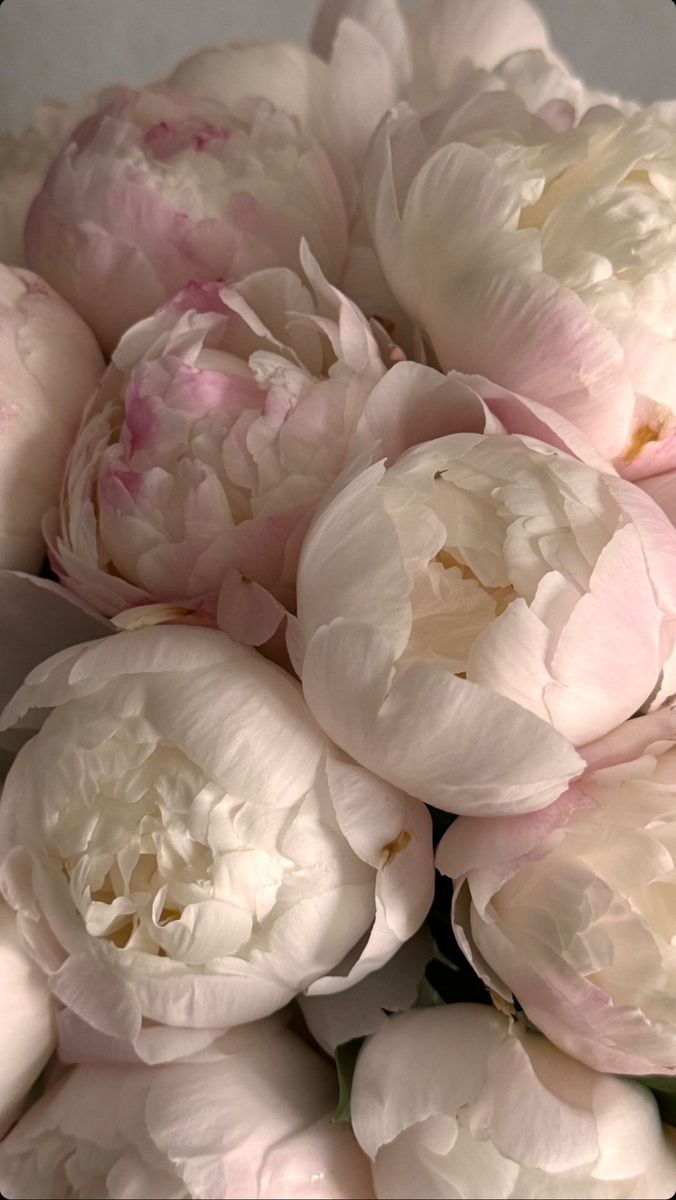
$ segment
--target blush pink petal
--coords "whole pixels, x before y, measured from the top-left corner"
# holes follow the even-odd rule
[[[310,642],[303,664],[303,685],[309,704],[323,728],[364,765],[425,802],[447,811],[489,816],[541,808],[555,799],[582,767],[582,761],[568,741],[522,707],[467,681],[461,681],[440,666],[423,663],[414,664],[391,686],[393,656],[389,642],[373,628],[339,620],[320,630]]]
[[[95,1190],[101,1196],[224,1198],[315,1197],[319,1200],[373,1200],[369,1166],[349,1130],[331,1124],[330,1115],[336,1101],[334,1074],[329,1065],[290,1031],[279,1030],[233,1049],[220,1062],[149,1066],[128,1064],[81,1066],[66,1073],[58,1084],[49,1089],[11,1134],[0,1151],[0,1177],[4,1191],[18,1195],[72,1195],[83,1200]]]
[[[305,280],[284,268],[268,268],[227,287],[215,281],[189,284],[155,314],[127,330],[92,401],[71,453],[58,513],[51,513],[45,525],[53,567],[66,587],[107,616],[119,617],[125,610],[158,606],[185,610],[184,619],[216,622],[235,640],[262,646],[275,637],[296,604],[296,577],[301,547],[311,519],[338,478],[385,454],[391,462],[420,438],[468,428],[481,432],[493,419],[476,390],[421,364],[398,360],[394,365],[356,304],[327,282],[305,244],[301,251]]]
[[[80,126],[55,161],[29,213],[26,229],[27,260],[50,279],[90,324],[109,353],[123,332],[192,280],[237,280],[254,270],[280,265],[297,266],[301,237],[307,238],[331,275],[339,275],[346,252],[346,215],[333,169],[318,143],[289,117],[274,110],[266,100],[239,101],[232,110],[214,100],[157,88],[138,93],[119,88],[97,112]]]

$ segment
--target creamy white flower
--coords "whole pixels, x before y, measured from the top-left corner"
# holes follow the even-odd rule
[[[535,50],[553,56],[548,34],[539,13],[524,0],[428,0],[404,11],[395,0],[324,0],[317,14],[312,37],[313,48],[327,60],[327,104],[336,142],[352,161],[358,161],[382,116],[402,98],[422,107],[448,93],[471,68],[491,69],[516,52]]]
[[[629,1074],[676,1074],[676,892],[674,884],[676,855],[676,720],[673,710],[664,709],[626,724],[586,751],[591,767],[549,810],[509,822],[460,821],[446,834],[438,850],[437,866],[456,880],[455,919],[461,944],[489,985],[507,997],[511,987],[530,1018],[556,1045],[598,1069]]]
[[[351,1106],[353,1126],[360,1143],[372,1160],[376,1195],[390,1200],[473,1197],[525,1200],[545,1197],[586,1200],[653,1200],[671,1197],[676,1186],[676,1148],[672,1135],[662,1130],[654,1096],[641,1085],[597,1073],[559,1052],[540,1035],[484,1006],[456,1004],[395,1016],[361,1049],[354,1077]]]
[[[321,1200],[366,1200],[373,1195],[369,1166],[348,1128],[331,1123],[330,1116],[336,1102],[335,1075],[331,1067],[291,1032],[284,1030],[269,1033],[215,1065],[113,1066],[81,1066],[72,1071],[34,1106],[0,1146],[0,1184],[4,1194],[16,1197],[112,1198],[206,1200],[245,1197],[276,1200],[301,1196]]]
[[[29,1089],[50,1057],[56,1042],[55,1007],[44,977],[29,957],[16,926],[16,915],[6,904],[0,902],[0,976],[2,983],[0,990],[0,1055],[3,1063],[0,1078],[0,1137],[20,1114]]]
[[[0,567],[38,571],[45,551],[41,528],[42,517],[57,499],[65,463],[83,411],[103,372],[104,362],[91,331],[65,301],[34,273],[0,265]]]
[[[667,469],[676,457],[676,327],[676,130],[651,110],[627,116],[608,110],[558,134],[547,122],[528,113],[515,94],[480,92],[460,107],[454,102],[421,120],[410,110],[401,110],[386,121],[374,141],[369,174],[368,203],[373,237],[386,278],[400,304],[421,326],[443,368],[477,372],[544,405],[571,421],[625,475],[636,478]]]
[[[217,1032],[278,1010],[297,992],[330,992],[344,989],[384,963],[421,924],[430,902],[433,880],[429,816],[420,805],[336,754],[313,723],[294,680],[251,650],[236,646],[221,632],[193,627],[156,626],[64,651],[32,672],[4,718],[10,722],[31,707],[54,708],[37,735],[19,753],[7,777],[0,815],[3,856],[1,889],[18,912],[21,929],[54,994],[74,1016],[101,1033],[138,1048],[154,1036],[153,1025]]]
[[[325,126],[330,132],[329,151],[357,165],[380,119],[402,99],[423,113],[447,100],[457,109],[473,94],[511,90],[532,113],[540,112],[545,120],[560,128],[574,124],[590,110],[604,105],[603,114],[637,108],[604,93],[589,91],[556,54],[541,16],[526,0],[427,0],[402,10],[396,0],[324,0],[316,17],[312,46],[328,62],[319,106]]]
[[[321,511],[304,542],[298,574],[298,619],[289,640],[309,705],[325,731],[359,761],[427,802],[450,811],[489,815],[538,809],[556,798],[585,765],[573,749],[597,738],[647,704],[656,706],[675,690],[676,534],[660,510],[632,484],[593,469],[532,439],[459,433],[412,449],[386,470],[379,465],[362,472]]]

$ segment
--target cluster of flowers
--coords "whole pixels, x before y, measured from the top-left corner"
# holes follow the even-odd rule
[[[587,1197],[670,1197],[676,1190],[676,1133],[667,1122],[676,1075],[676,102],[646,108],[587,90],[557,56],[527,0],[427,0],[403,14],[393,0],[324,0],[310,50],[293,44],[233,45],[201,52],[146,90],[110,89],[75,109],[44,105],[25,136],[0,142],[0,277],[0,570],[2,676],[0,908],[0,1188],[7,1197]]]

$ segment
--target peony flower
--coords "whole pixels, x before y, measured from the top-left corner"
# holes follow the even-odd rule
[[[346,252],[346,215],[333,171],[318,143],[291,118],[264,101],[248,100],[227,109],[215,102],[174,91],[155,88],[140,92],[120,88],[94,116],[82,123],[54,163],[30,211],[26,229],[27,262],[46,277],[89,322],[106,350],[111,351],[124,330],[149,313],[189,281],[221,278],[232,282],[261,267],[297,265],[301,237],[306,237],[328,276],[339,276]]]
[[[48,975],[51,990],[68,1010],[61,1024],[75,1020],[143,1057],[159,1039],[155,1056],[171,1057],[172,1033],[181,1058],[197,1043],[207,1045],[226,1029],[273,1013],[298,993],[340,992],[383,964],[419,928],[430,904],[433,882],[430,819],[421,806],[335,753],[311,720],[295,681],[250,649],[237,646],[218,630],[157,626],[65,650],[32,672],[5,714],[7,725],[32,708],[53,708],[38,734],[20,751],[8,775],[0,809],[0,841],[5,850],[0,883],[35,959]]]
[[[358,164],[381,118],[402,99],[422,114],[449,100],[458,109],[472,94],[510,90],[532,111],[557,128],[564,128],[576,123],[591,110],[636,111],[638,106],[586,88],[555,52],[540,13],[525,0],[426,0],[403,10],[395,0],[322,0],[311,38],[314,50],[328,62],[318,108],[331,131],[329,152],[335,154],[338,147],[346,160]],[[216,96],[225,85],[217,79],[214,60],[208,60],[198,78],[208,78]],[[282,74],[280,62],[275,75]]]
[[[442,369],[476,372],[551,409],[556,419],[565,417],[625,476],[638,479],[661,472],[676,464],[676,327],[673,314],[676,291],[676,131],[655,110],[626,115],[608,108],[587,117],[577,129],[563,119],[560,134],[512,93],[479,91],[459,106],[456,98],[422,120],[404,107],[384,122],[372,149],[367,190],[372,233],[384,273],[397,300],[421,327]]]
[[[461,818],[444,837],[438,850],[437,867],[455,879],[455,918],[460,945],[489,986],[507,997],[511,988],[531,1020],[559,1047],[600,1070],[634,1074],[676,1075],[676,896],[674,885],[676,794],[676,720],[673,710],[664,709],[622,726],[589,750],[590,768],[552,807],[535,815],[491,822]]]
[[[471,67],[493,68],[522,51],[538,55],[566,90],[582,87],[558,63],[540,15],[524,0],[431,0],[403,13],[395,0],[375,4],[370,0],[324,0],[318,11],[312,37],[314,53],[296,44],[229,44],[200,51],[178,64],[165,85],[219,102],[228,108],[245,97],[262,97],[298,120],[302,129],[317,137],[336,169],[350,206],[355,202],[361,160],[380,119],[402,98],[421,105],[446,94]]]
[[[42,515],[56,502],[67,455],[85,405],[100,378],[104,364],[93,335],[67,303],[32,272],[0,266],[0,567],[38,571],[45,553],[41,527]]]
[[[326,60],[323,80],[317,80],[316,66],[302,77],[308,92],[315,92],[313,127],[336,167],[352,215],[349,255],[340,286],[368,313],[384,317],[393,327],[397,341],[418,356],[417,343],[405,311],[392,295],[370,237],[361,197],[364,157],[380,120],[403,99],[422,114],[444,102],[454,112],[479,94],[494,108],[497,92],[512,92],[531,112],[541,112],[543,119],[557,128],[574,124],[591,108],[600,104],[627,108],[614,98],[589,91],[555,55],[540,15],[524,0],[429,0],[402,11],[395,0],[325,0],[318,11],[312,45]],[[218,95],[214,68],[203,72]],[[226,78],[226,60],[218,79]],[[272,75],[282,74],[281,63]]]
[[[52,564],[66,586],[106,615],[153,603],[172,604],[207,615],[237,640],[261,645],[273,635],[285,613],[295,608],[295,581],[299,549],[313,510],[342,471],[361,456],[397,455],[421,438],[461,429],[485,427],[486,408],[477,392],[424,366],[391,359],[392,346],[380,348],[366,320],[348,299],[327,285],[314,264],[306,258],[315,296],[289,270],[263,271],[228,289],[217,284],[191,285],[152,318],[127,333],[86,416],[71,455],[58,516],[49,525]]]
[[[28,956],[16,927],[15,914],[4,903],[0,903],[0,975],[3,981],[0,996],[0,1045],[2,1056],[2,1073],[0,1081],[0,1137],[20,1114],[28,1092],[52,1053],[56,1040],[53,1003],[44,977]]]
[[[336,1101],[335,1076],[329,1065],[293,1034],[282,1029],[216,1064],[147,1066],[82,1066],[73,1070],[32,1108],[0,1147],[0,1187],[13,1197],[133,1197],[137,1198],[178,1197],[206,1200],[237,1197],[268,1198],[315,1197],[319,1200],[357,1200],[373,1196],[369,1167],[347,1127],[332,1124],[329,1118]]]
[[[376,1196],[389,1198],[499,1197],[503,1200],[551,1197],[582,1197],[592,1200],[671,1198],[676,1185],[676,1144],[661,1127],[655,1098],[641,1085],[599,1074],[564,1055],[540,1035],[482,1005],[456,1004],[446,1007],[420,1010],[392,1018],[360,1051],[354,1078],[351,1105],[353,1126],[359,1142],[372,1160]]]
[[[532,439],[459,433],[409,450],[388,471],[380,464],[363,471],[322,510],[304,542],[298,573],[298,619],[289,641],[310,709],[330,737],[361,763],[428,803],[451,811],[485,816],[534,810],[552,802],[585,765],[573,749],[603,735],[644,706],[655,707],[675,691],[676,534],[657,507],[633,484],[599,472]]]

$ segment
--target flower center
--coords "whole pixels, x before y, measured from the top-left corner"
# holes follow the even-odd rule
[[[58,813],[55,835],[72,896],[89,934],[108,941],[118,948],[168,956],[196,965],[239,952],[273,907],[290,860],[275,851],[276,820],[262,824],[261,839],[270,838],[270,846],[252,843],[242,802],[221,790],[178,749],[160,744],[134,746],[132,731],[121,730],[93,751],[84,750],[84,783],[80,794]],[[123,754],[137,758],[126,770],[115,769]]]

